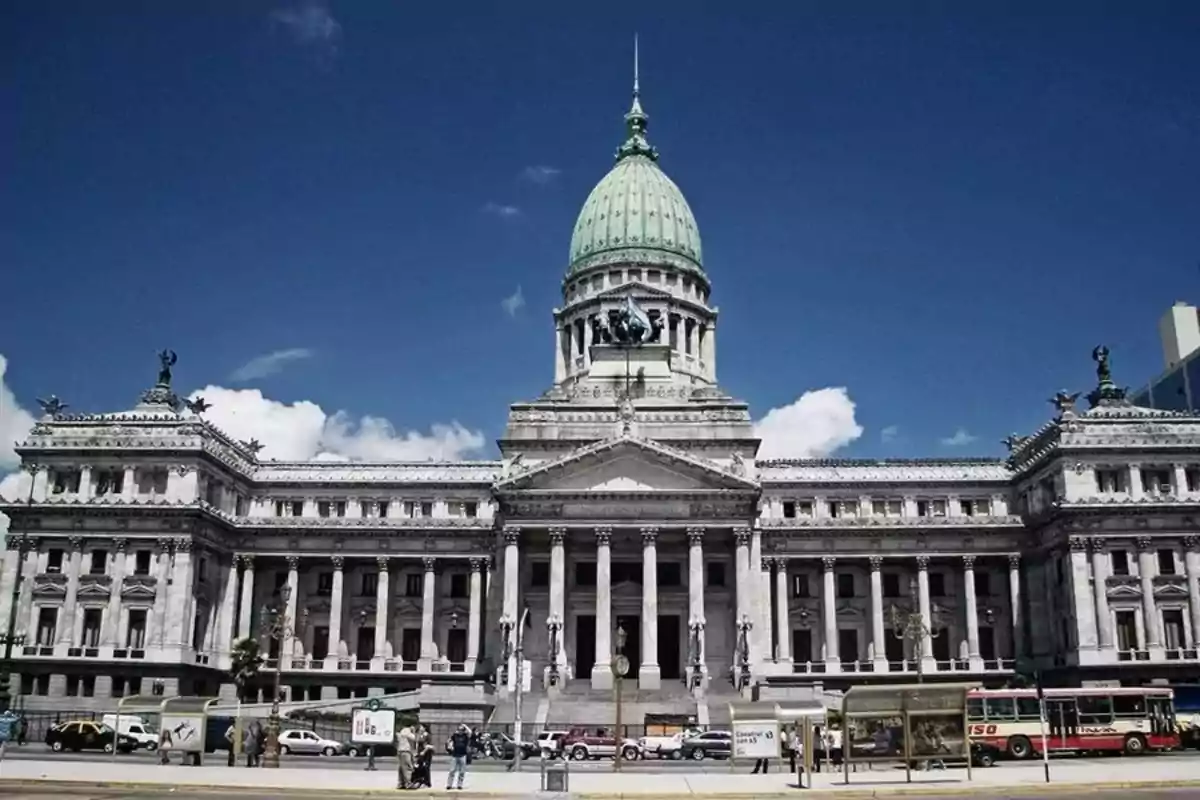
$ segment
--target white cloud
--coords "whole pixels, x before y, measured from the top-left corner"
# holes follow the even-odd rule
[[[305,0],[292,7],[274,10],[271,14],[272,21],[284,27],[298,44],[315,48],[328,55],[335,55],[341,38],[342,29],[340,24],[332,15],[324,3],[317,0]]]
[[[252,380],[268,376],[283,370],[290,362],[311,358],[314,352],[306,348],[293,348],[277,351],[254,358],[231,373],[230,379],[239,382]]]
[[[457,422],[433,425],[429,432],[411,431],[398,432],[388,420],[367,415],[355,421],[347,412],[327,413],[317,404],[305,400],[287,404],[266,398],[258,389],[231,389],[215,385],[191,393],[191,397],[202,396],[213,405],[203,416],[237,440],[258,439],[264,446],[259,458],[283,460],[315,459],[333,461],[366,460],[453,460],[476,454],[486,445],[482,432],[468,429]]]
[[[553,182],[561,173],[561,169],[546,165],[534,165],[525,167],[520,174],[521,179],[528,182],[543,185]]]
[[[489,202],[484,205],[483,212],[502,218],[510,219],[518,216],[522,213],[519,208],[515,206],[502,204],[494,202]]]
[[[789,405],[769,410],[755,425],[755,433],[762,441],[758,454],[758,459],[807,458],[824,457],[862,436],[863,428],[855,421],[855,406],[845,387],[831,387],[806,392]]]
[[[965,428],[958,428],[952,436],[942,438],[939,442],[943,445],[953,447],[960,447],[968,445],[976,441],[978,437],[969,433]]]
[[[502,299],[501,304],[502,308],[509,317],[515,317],[518,311],[525,306],[525,300],[523,296],[522,288],[519,284],[514,293]]]
[[[0,496],[9,499],[17,499],[19,492],[20,473],[11,472],[19,468],[20,460],[14,449],[15,442],[25,440],[35,421],[33,415],[21,407],[4,379],[7,371],[7,359],[0,354],[0,479]],[[7,531],[9,519],[0,512],[0,535]]]
[[[882,443],[892,443],[898,438],[900,430],[899,426],[895,425],[889,425],[880,430],[880,439]]]

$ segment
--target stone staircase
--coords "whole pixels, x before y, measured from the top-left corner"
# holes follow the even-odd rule
[[[608,690],[594,690],[586,679],[568,681],[557,695],[551,697],[545,724],[548,728],[595,727],[610,727],[614,724],[616,712],[615,692]],[[697,716],[697,703],[682,683],[666,683],[658,690],[639,690],[635,680],[627,679],[622,686],[622,723],[631,726],[643,726],[646,714],[669,714]]]

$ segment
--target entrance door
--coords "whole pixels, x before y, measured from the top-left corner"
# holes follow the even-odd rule
[[[680,679],[682,675],[682,661],[680,649],[680,617],[676,615],[659,615],[658,620],[658,631],[657,654],[661,677],[665,679]]]
[[[467,631],[460,628],[453,628],[448,631],[446,651],[446,656],[451,664],[461,664],[466,661],[467,647]]]
[[[629,673],[624,677],[636,679],[641,662],[640,643],[640,617],[633,615],[617,617],[617,626],[625,631],[625,642],[623,653],[629,661],[630,667]],[[616,642],[616,634],[614,630],[613,639],[614,647]]]
[[[810,629],[798,628],[792,630],[792,655],[795,662],[801,663],[808,662],[813,660],[812,651],[812,633]]]
[[[1068,739],[1077,734],[1077,710],[1074,696],[1062,698],[1046,698],[1045,703],[1045,711],[1047,719],[1048,733],[1048,748],[1053,749],[1057,748],[1064,749],[1069,745]]]
[[[577,615],[575,619],[575,645],[574,649],[575,675],[578,678],[588,679],[595,663],[597,655],[595,649],[595,624],[596,620],[594,615]]]
[[[374,657],[375,633],[374,627],[360,627],[357,632],[357,637],[356,660],[362,662],[369,661]]]

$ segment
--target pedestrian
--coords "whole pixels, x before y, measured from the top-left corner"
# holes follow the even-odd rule
[[[265,740],[261,726],[258,720],[253,720],[250,725],[245,737],[245,748],[246,764],[247,768],[251,768],[259,766],[262,751]]]
[[[784,730],[781,734],[781,745],[783,754],[789,761],[789,770],[791,774],[796,774],[796,763],[795,742],[798,734],[794,728],[791,730]]]
[[[418,751],[414,759],[414,765],[411,783],[413,788],[432,787],[432,766],[434,754],[434,747],[427,731],[419,738]]]
[[[413,752],[416,745],[416,738],[410,726],[404,725],[397,734],[396,744],[399,769],[397,789],[412,789],[412,775],[414,766],[413,757]]]
[[[17,731],[17,744],[20,746],[24,746],[26,742],[28,727],[28,720],[23,714],[18,722]]]
[[[813,757],[812,764],[814,773],[819,773],[821,770],[821,766],[825,751],[825,738],[820,726],[814,726],[813,733]]]
[[[471,734],[466,724],[460,724],[457,730],[451,735],[448,748],[451,756],[451,766],[447,778],[446,789],[462,789],[467,767],[467,763],[470,750]]]

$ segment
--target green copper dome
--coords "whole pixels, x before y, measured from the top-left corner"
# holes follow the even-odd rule
[[[693,213],[679,188],[657,165],[658,152],[645,138],[648,118],[641,107],[635,83],[633,106],[626,116],[627,138],[618,150],[616,165],[594,188],[585,202],[574,229],[570,247],[569,275],[600,264],[630,261],[639,263],[672,265],[682,269],[702,272],[702,253],[699,232]]]

